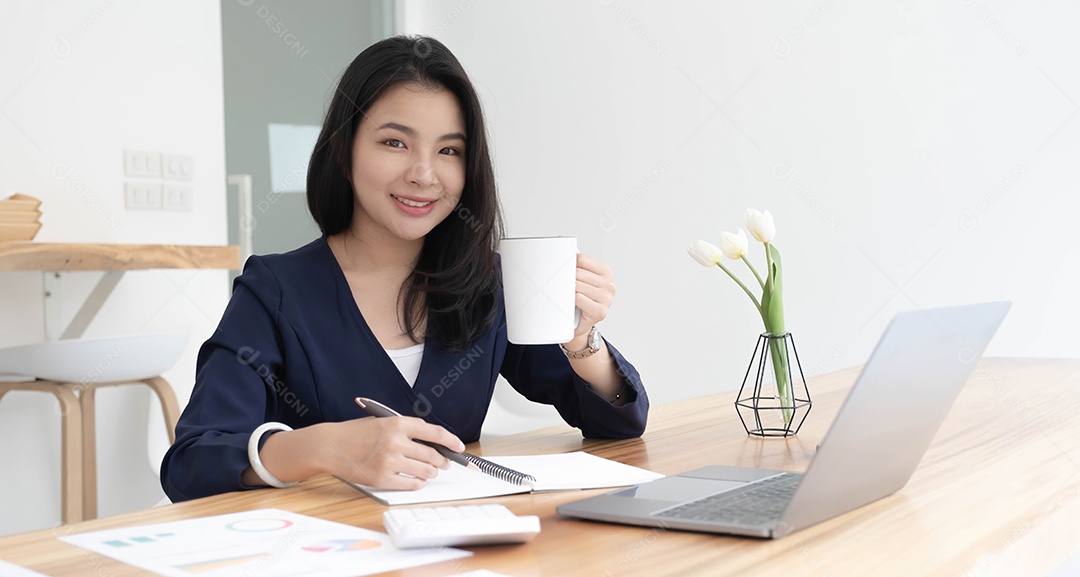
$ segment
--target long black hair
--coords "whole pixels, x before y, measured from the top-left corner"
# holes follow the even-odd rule
[[[392,88],[409,82],[451,92],[456,98],[466,122],[465,181],[461,197],[453,212],[427,234],[415,270],[403,285],[399,296],[403,309],[402,323],[410,339],[419,343],[417,332],[426,305],[428,338],[435,338],[451,351],[463,350],[491,327],[494,320],[497,283],[494,257],[498,240],[503,236],[503,224],[479,97],[462,66],[446,46],[433,38],[421,36],[396,36],[376,43],[359,54],[345,71],[334,94],[307,170],[307,199],[310,212],[324,235],[334,235],[349,229],[353,220],[355,196],[351,180],[353,143],[362,117],[375,101]]]

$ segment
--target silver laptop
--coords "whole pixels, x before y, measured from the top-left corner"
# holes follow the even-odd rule
[[[778,538],[852,510],[892,494],[906,484],[973,369],[1010,307],[1009,301],[901,313],[891,321],[855,383],[805,473],[724,466],[708,466],[636,486],[558,506],[561,515],[598,521],[767,538]]]

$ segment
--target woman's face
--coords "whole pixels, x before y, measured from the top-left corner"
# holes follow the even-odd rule
[[[421,239],[454,210],[462,192],[465,178],[465,151],[466,139],[464,118],[455,96],[444,89],[431,89],[415,84],[404,84],[391,89],[375,102],[360,121],[352,152],[352,181],[355,195],[359,230],[364,234],[382,232],[404,240]]]

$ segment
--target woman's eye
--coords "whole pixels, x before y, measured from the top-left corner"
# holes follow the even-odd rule
[[[440,150],[440,154],[450,155],[455,156],[462,154],[460,151],[451,147],[447,147]]]
[[[404,143],[397,139],[389,139],[383,142],[385,145],[396,148],[404,148]]]

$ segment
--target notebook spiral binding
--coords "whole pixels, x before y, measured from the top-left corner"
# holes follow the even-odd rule
[[[478,468],[484,473],[508,482],[519,485],[524,485],[527,481],[534,484],[537,480],[532,476],[500,465],[469,453],[461,453],[464,457]]]

